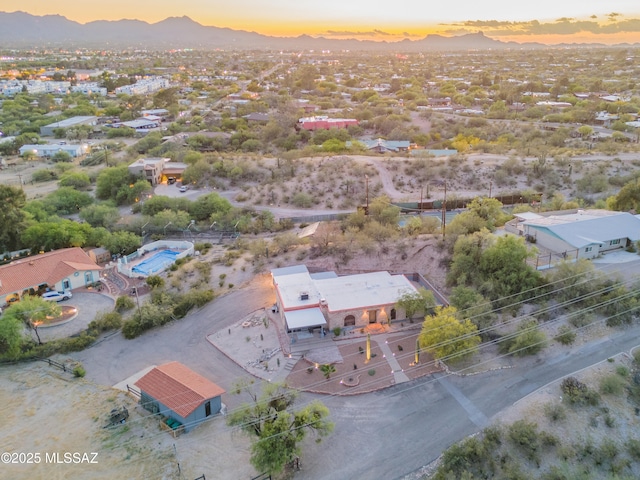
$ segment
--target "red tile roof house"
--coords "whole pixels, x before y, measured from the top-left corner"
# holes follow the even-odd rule
[[[6,265],[0,266],[0,303],[4,303],[29,293],[31,289],[35,291],[48,288],[54,290],[71,290],[89,285],[99,281],[102,268],[98,265],[79,247],[73,247],[49,252],[16,260]]]
[[[183,426],[186,432],[213,415],[219,413],[222,407],[221,396],[226,391],[182,364],[174,361],[154,368],[134,383],[141,391],[140,404],[147,410],[153,413],[158,413],[173,420],[166,423],[173,428],[177,428],[176,421]]]

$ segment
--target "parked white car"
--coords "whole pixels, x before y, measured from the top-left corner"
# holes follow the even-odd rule
[[[68,291],[52,291],[46,292],[42,295],[43,300],[59,302],[65,300],[67,300],[72,297],[72,293]]]

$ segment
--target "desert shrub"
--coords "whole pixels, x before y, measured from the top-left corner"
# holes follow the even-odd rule
[[[519,332],[515,339],[509,348],[509,353],[512,353],[517,356],[534,355],[546,347],[546,335],[538,329],[537,321],[531,321],[524,324],[519,327]]]
[[[291,199],[291,203],[295,206],[301,208],[311,208],[314,203],[314,198],[310,195],[306,193],[302,192],[297,192]]]
[[[376,370],[375,369],[372,369],[368,370],[368,375],[370,376],[374,376],[376,372]]]
[[[612,440],[607,437],[599,447],[594,449],[592,456],[593,461],[596,466],[600,466],[607,463],[611,463],[616,458],[619,453],[619,446]]]
[[[578,405],[589,405],[594,406],[599,404],[600,400],[599,394],[595,391],[588,388],[587,385],[581,382],[574,377],[567,377],[562,382],[561,389],[568,403]]]
[[[557,341],[563,345],[570,345],[575,341],[576,335],[572,328],[567,325],[564,325],[559,328],[558,333],[555,338]]]
[[[117,312],[110,312],[97,315],[93,321],[89,323],[88,327],[88,331],[92,333],[99,334],[106,331],[119,329],[122,325],[122,316]]]
[[[115,308],[116,312],[121,312],[129,310],[133,308],[134,308],[135,304],[133,300],[129,296],[123,295],[124,296],[120,296],[116,299]]]
[[[587,385],[580,381],[576,378],[571,376],[564,379],[561,384],[561,390],[567,400],[571,403],[579,403],[584,396],[588,389]]]
[[[193,307],[200,307],[211,301],[215,296],[213,290],[191,290],[180,298],[179,302],[173,307],[173,315],[177,318],[183,318]]]
[[[537,424],[523,420],[519,420],[511,424],[507,429],[507,436],[511,442],[515,445],[525,454],[528,459],[533,460],[537,457],[537,453],[540,446],[540,437],[537,428]]]
[[[146,281],[147,285],[153,289],[157,288],[161,288],[164,286],[165,282],[163,278],[157,275],[151,275],[147,277]]]
[[[544,405],[544,412],[548,419],[554,422],[560,421],[566,419],[566,411],[564,407],[560,404],[552,403],[548,403]]]
[[[441,464],[433,478],[436,480],[446,480],[452,478],[488,478],[493,469],[490,468],[492,463],[491,456],[491,452],[487,452],[484,444],[475,437],[470,437],[459,443],[453,445],[443,453]]]
[[[571,315],[568,321],[573,327],[577,328],[581,328],[589,325],[595,321],[594,316],[588,313],[585,314],[581,313],[576,315]]]
[[[41,169],[32,173],[32,178],[33,182],[39,183],[40,182],[44,182],[58,179],[58,175],[55,171],[47,169]]]
[[[620,376],[616,374],[612,374],[606,376],[601,379],[599,387],[600,387],[600,392],[607,395],[618,395],[622,393],[626,384],[625,380]]]
[[[158,326],[164,325],[173,319],[172,314],[172,310],[168,309],[164,306],[151,303],[145,303],[138,312],[136,312],[130,320],[124,322],[122,331],[125,338],[130,339],[137,337],[145,331]]]
[[[86,371],[82,365],[78,365],[73,369],[73,373],[76,378],[81,378],[85,376],[86,375]]]
[[[333,329],[333,333],[336,337],[340,336],[342,329],[340,327],[336,327]]]
[[[625,378],[629,377],[630,373],[629,368],[623,365],[618,365],[620,366],[616,367],[616,373],[622,377]]]
[[[640,440],[631,438],[633,439],[628,439],[625,445],[625,446],[629,455],[636,461],[640,460]]]

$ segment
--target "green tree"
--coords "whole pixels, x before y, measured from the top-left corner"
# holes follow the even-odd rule
[[[307,432],[311,431],[318,436],[318,440],[332,432],[334,425],[328,420],[329,410],[320,402],[315,400],[300,410],[293,410],[293,405],[297,396],[297,392],[287,389],[283,384],[266,384],[261,396],[254,392],[249,385],[237,385],[234,390],[238,394],[244,391],[250,395],[251,402],[242,405],[229,415],[228,423],[233,426],[237,426],[254,439],[251,449],[251,463],[258,471],[273,474],[280,473],[286,465],[293,463],[301,454],[301,445],[306,436]]]
[[[34,252],[43,251],[48,251],[62,248],[73,247],[81,247],[86,245],[91,234],[92,226],[65,219],[59,219],[55,221],[40,222],[30,226],[22,233],[21,239],[24,247],[30,249]]]
[[[200,159],[186,168],[182,176],[182,180],[183,184],[190,184],[203,185],[212,177],[212,168],[206,160]]]
[[[68,172],[60,177],[59,184],[62,187],[71,187],[77,189],[84,189],[88,187],[91,183],[90,178],[88,174],[84,172]]]
[[[404,309],[406,318],[410,319],[417,314],[428,315],[436,305],[435,297],[431,291],[424,288],[421,288],[414,292],[407,292],[403,293],[396,303],[397,307]]]
[[[142,242],[140,237],[131,232],[123,231],[116,231],[104,238],[102,246],[108,250],[113,254],[121,254],[126,255],[131,253],[138,249],[141,246]]]
[[[93,198],[90,194],[76,190],[75,187],[69,186],[62,186],[55,191],[47,195],[44,201],[48,212],[66,215],[77,213],[80,209],[89,205],[93,202]]]
[[[635,179],[622,187],[618,194],[607,199],[607,207],[612,210],[621,211],[627,211],[631,210],[640,211],[640,185]]]
[[[192,202],[189,208],[189,212],[196,221],[206,221],[210,219],[212,215],[223,215],[227,213],[231,210],[231,205],[228,200],[214,192],[200,197],[196,201]]]
[[[0,205],[3,205],[0,209],[0,252],[14,250],[18,248],[21,234],[26,227],[25,220],[25,212],[22,210],[26,203],[26,196],[24,192],[21,188],[7,185],[0,185]]]
[[[481,340],[477,333],[477,327],[469,320],[458,320],[457,311],[454,307],[437,307],[434,314],[425,318],[419,338],[421,348],[427,351],[437,359],[461,359],[474,353]]]
[[[22,344],[23,338],[22,332],[24,327],[23,322],[15,316],[10,316],[5,313],[0,321],[0,356],[9,359],[14,359],[18,357],[20,353],[20,348]]]
[[[492,312],[492,306],[489,300],[473,289],[465,286],[458,286],[453,288],[451,296],[449,298],[451,306],[457,309],[459,319],[468,318],[479,328],[481,336],[483,330],[491,326],[494,321],[494,316]]]
[[[33,331],[39,344],[42,344],[38,332],[38,327],[50,316],[56,316],[60,314],[60,309],[56,303],[44,300],[41,297],[28,295],[23,297],[20,301],[12,304],[3,314],[2,322],[12,318],[19,320],[25,326],[31,331]]]
[[[372,219],[377,221],[381,224],[389,226],[398,227],[399,219],[401,208],[391,204],[389,198],[385,196],[381,197],[378,197],[372,200],[369,206],[369,215]]]
[[[539,272],[525,262],[533,253],[527,248],[524,238],[511,235],[497,237],[493,244],[487,247],[482,254],[479,266],[480,276],[483,280],[478,291],[492,300],[513,296],[530,290],[542,284]],[[505,301],[510,303],[514,302],[516,298],[509,298]]]
[[[108,229],[114,226],[121,216],[118,208],[104,204],[97,205],[93,204],[81,209],[79,216],[93,227],[104,227]]]
[[[96,197],[103,200],[115,199],[118,191],[124,186],[131,184],[134,180],[130,174],[126,165],[106,168],[101,171],[96,180]]]

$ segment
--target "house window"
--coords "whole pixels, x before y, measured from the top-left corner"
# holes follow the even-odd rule
[[[67,279],[66,279],[62,281],[63,290],[69,290],[71,289],[71,285],[69,280]]]
[[[211,405],[210,401],[207,401],[205,404],[205,417],[207,417],[211,415]]]
[[[350,326],[355,326],[355,316],[353,315],[349,315],[345,317],[344,321],[344,325],[345,327]]]
[[[617,245],[621,243],[620,239],[618,239],[610,241],[610,245]]]
[[[586,253],[591,252],[593,248],[594,247],[586,247],[585,250]]]
[[[390,311],[390,320],[396,320],[397,313],[395,308],[392,308]]]

